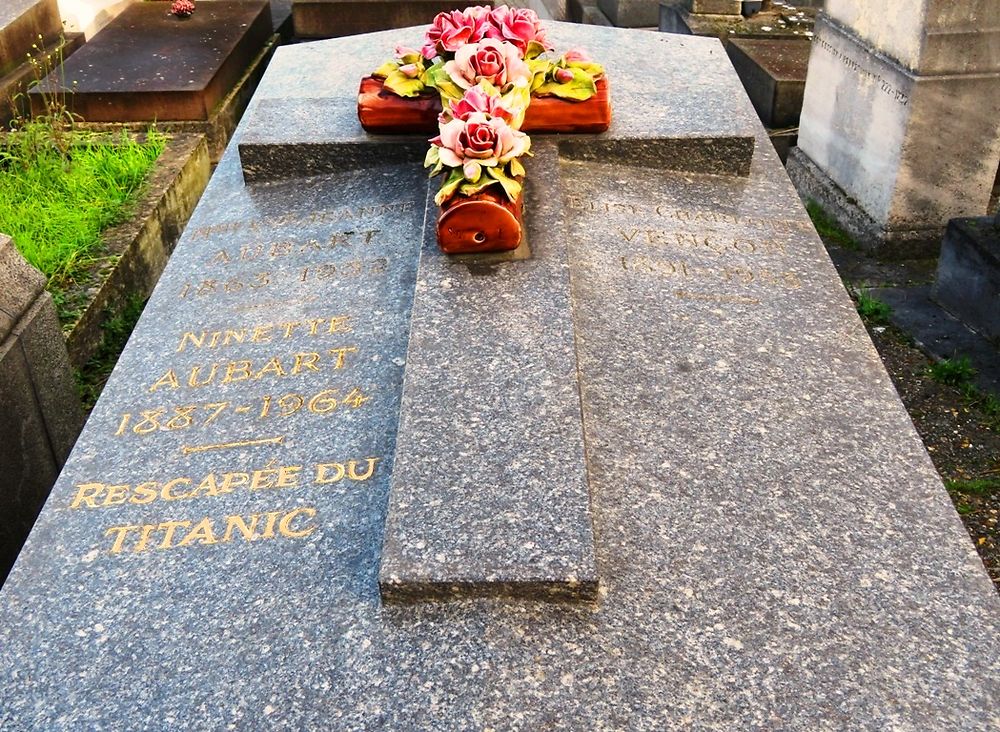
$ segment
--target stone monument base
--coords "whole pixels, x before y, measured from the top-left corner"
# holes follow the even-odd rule
[[[887,245],[912,241],[914,248],[904,254],[913,257],[935,252],[947,221],[954,217],[985,215],[1000,153],[997,120],[1000,116],[1000,76],[996,73],[972,73],[916,72],[871,45],[852,30],[829,16],[819,15],[807,76],[820,82],[806,85],[800,123],[799,147],[806,156],[847,194],[848,202],[864,211],[864,217],[846,214],[841,222],[846,228],[857,227],[866,216],[874,220],[861,239],[876,238]],[[892,257],[893,246],[876,246]]]
[[[814,200],[830,213],[841,227],[855,239],[860,246],[873,255],[888,259],[902,259],[937,256],[944,230],[944,226],[921,228],[893,227],[880,224],[861,207],[858,202],[841,188],[799,147],[794,147],[788,154],[786,168],[788,174],[803,201]]]

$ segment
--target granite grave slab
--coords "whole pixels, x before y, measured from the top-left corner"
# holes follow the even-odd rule
[[[245,178],[238,147],[273,102],[312,108],[318,90],[348,83],[328,80],[356,38],[302,45],[278,55],[218,170],[0,596],[0,726],[11,729],[185,726],[292,729],[681,729],[808,728],[986,730],[997,725],[1000,602],[886,373],[717,41],[677,38],[618,73],[616,109],[627,109],[646,74],[676,79],[661,135],[697,132],[754,132],[748,175],[672,170],[563,152],[563,140],[539,138],[535,176],[548,194],[527,215],[529,259],[451,263],[452,278],[426,242],[428,186],[418,163],[383,161],[388,141],[373,141],[368,165],[293,179],[277,165]],[[434,410],[443,424],[455,400],[414,398],[410,369],[434,366],[434,337],[451,349],[461,325],[433,314],[526,276],[508,269],[557,267],[566,268],[598,591],[595,599],[472,598],[383,605],[378,587],[397,455],[404,461],[415,408]],[[644,42],[645,32],[559,25],[560,37],[592,50]],[[672,57],[698,56],[687,74],[669,70]],[[401,34],[376,34],[363,44],[384,49]],[[433,473],[445,482],[462,467],[450,461]],[[462,459],[491,459],[490,446],[475,447]],[[565,313],[552,313],[556,335],[565,333]],[[709,109],[689,105],[693,89]]]
[[[801,110],[811,43],[806,39],[779,39],[771,40],[734,38],[726,45],[726,49],[753,105],[765,126],[772,128],[790,127],[798,124]]]
[[[755,122],[742,115],[744,93],[738,83],[732,87],[732,75],[714,61],[725,50],[713,39],[669,39],[656,33],[637,34],[624,46],[612,34],[586,34],[587,51],[607,68],[613,110],[611,128],[604,135],[579,135],[560,139],[566,155],[595,160],[611,156],[644,166],[745,176],[750,170]],[[244,175],[248,181],[270,180],[299,173],[319,174],[343,167],[368,166],[375,148],[383,159],[410,160],[421,157],[427,146],[423,137],[373,136],[364,132],[357,120],[356,99],[359,79],[382,63],[396,41],[417,42],[419,31],[407,30],[341,40],[335,69],[329,69],[328,51],[317,45],[278,49],[268,69],[267,87],[249,118],[238,147]],[[559,48],[580,44],[579,33],[570,23],[550,23],[549,40]],[[660,58],[663,83],[651,84],[646,74],[636,73],[635,56]],[[300,83],[303,63],[326,67],[328,72],[314,77],[307,86]],[[705,69],[700,83],[692,80],[700,69]]]

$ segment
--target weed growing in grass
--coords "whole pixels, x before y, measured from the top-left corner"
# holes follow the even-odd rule
[[[977,373],[967,357],[959,357],[952,359],[943,359],[931,365],[928,370],[931,378],[940,383],[951,386],[960,387],[969,384]]]
[[[858,251],[860,247],[856,241],[843,229],[837,223],[815,200],[810,199],[805,206],[817,232],[823,239],[834,243],[846,249]]]
[[[106,319],[103,326],[103,337],[100,347],[86,364],[76,372],[77,389],[84,407],[88,412],[92,409],[136,324],[146,304],[146,300],[138,295],[131,295],[117,314]]]
[[[856,292],[856,305],[859,315],[868,323],[874,325],[884,325],[888,323],[892,310],[889,305],[861,291]]]

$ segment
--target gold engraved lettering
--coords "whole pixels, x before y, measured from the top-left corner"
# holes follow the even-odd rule
[[[344,367],[346,355],[348,353],[357,353],[358,349],[357,347],[352,346],[350,347],[345,347],[334,349],[328,349],[328,354],[332,355],[336,354],[336,361],[333,369],[340,369]]]
[[[374,473],[375,465],[378,459],[379,458],[367,458],[367,467],[364,473],[360,475],[357,471],[357,461],[351,459],[348,463],[348,476],[351,480],[360,481],[367,481]]]
[[[93,508],[97,508],[96,497],[103,492],[105,487],[103,483],[87,483],[77,485],[77,494],[71,503],[70,508],[75,509],[80,508],[84,503],[88,507]]]
[[[178,544],[179,547],[189,546],[196,541],[204,545],[216,544],[216,540],[214,534],[212,520],[206,517],[199,522]]]
[[[345,468],[343,464],[339,463],[321,463],[316,466],[316,475],[315,482],[318,484],[326,484],[338,482],[345,476]],[[334,473],[331,475],[331,470]]]
[[[114,541],[110,550],[111,554],[117,554],[121,552],[125,538],[129,531],[135,530],[139,530],[140,526],[129,525],[123,526],[111,527],[105,531],[105,536],[115,536]]]
[[[77,484],[77,494],[70,503],[70,509],[106,509],[125,504],[146,505],[159,501],[166,503],[185,502],[221,497],[240,489],[254,492],[270,489],[300,489],[308,485],[323,486],[346,480],[357,484],[369,481],[375,474],[380,457],[367,457],[325,462],[309,465],[282,465],[273,459],[261,467],[243,471],[211,471],[199,477],[184,476],[169,478],[162,481],[145,481],[134,484],[115,484],[96,482]]]
[[[186,527],[191,525],[191,521],[166,521],[159,524],[157,528],[165,533],[162,541],[158,547],[160,549],[166,549],[171,548],[171,542],[177,528]]]
[[[292,528],[292,522],[300,515],[310,518],[314,518],[318,514],[315,508],[302,507],[293,510],[285,514],[279,521],[279,531],[281,535],[290,538],[303,538],[308,536],[314,532],[318,527],[314,524],[309,526],[304,526],[296,530]]]
[[[112,540],[108,552],[112,555],[120,555],[124,552],[135,554],[144,552],[226,544],[238,539],[248,542],[276,538],[303,539],[314,533],[319,527],[315,520],[319,512],[314,507],[298,507],[290,510],[280,510],[246,515],[228,515],[218,521],[208,516],[193,520],[174,520],[141,525],[124,525],[109,527],[103,534]]]
[[[238,528],[245,541],[249,541],[253,540],[260,514],[252,514],[249,518],[252,522],[248,525],[242,516],[232,515],[226,517],[226,528],[223,537],[223,542],[228,542],[232,540],[233,529]]]
[[[163,376],[153,383],[149,389],[150,392],[154,392],[158,389],[164,386],[169,386],[172,388],[179,388],[179,386],[176,375],[173,369],[168,369]]]
[[[172,493],[172,489],[177,486],[184,485],[190,485],[192,481],[188,478],[179,478],[167,482],[162,488],[160,492],[161,498],[165,501],[183,500],[191,497],[192,493],[180,495],[175,495]]]

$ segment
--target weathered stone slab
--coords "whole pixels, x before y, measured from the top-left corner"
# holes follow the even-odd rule
[[[333,38],[430,23],[438,13],[466,7],[466,3],[453,0],[406,0],[402,2],[386,0],[292,0],[292,10],[295,35],[301,38]]]
[[[269,4],[261,0],[213,0],[205,3],[188,19],[178,19],[168,13],[170,3],[164,0],[132,4],[109,24],[30,94],[35,112],[42,108],[41,92],[64,86],[73,91],[73,110],[89,122],[208,120],[217,106],[230,92],[270,39],[272,32]]]
[[[838,0],[830,2],[818,21],[804,97],[797,151],[790,156],[789,171],[802,191],[815,197],[862,241],[874,241],[879,254],[910,257],[936,253],[948,219],[985,215],[1000,156],[1000,30],[995,23],[995,2],[930,0],[917,6],[892,0],[869,2]],[[964,141],[961,145],[943,144],[939,136],[947,128],[950,139]],[[899,16],[899,23],[875,22],[888,13]]]
[[[972,328],[986,337],[1000,343],[1000,218],[980,218],[950,220],[943,242],[933,289],[933,298],[950,312]]]
[[[4,477],[0,495],[0,585],[4,580],[32,526],[83,424],[83,414],[51,295],[44,291],[45,278],[24,260],[9,237],[0,234],[0,445],[0,471]]]
[[[425,228],[413,314],[393,479],[380,570],[382,600],[406,600],[477,595],[516,596],[538,599],[596,598],[597,581],[565,239],[561,210],[557,147],[551,142],[535,146],[535,157],[529,162],[526,198],[529,259],[491,256],[449,257],[438,250],[434,225]],[[438,209],[431,198],[426,221],[434,222]]]
[[[574,155],[598,159],[625,156],[634,163],[653,167],[746,176],[753,153],[752,132],[757,121],[747,118],[740,85],[729,72],[712,62],[724,50],[716,39],[669,39],[657,34],[631,34],[620,30],[551,22],[548,37],[557,48],[583,47],[593,58],[599,58],[607,70],[614,117],[609,132],[599,135],[578,135],[563,144],[575,146]],[[396,41],[419,42],[423,29],[410,28],[335,41],[339,62],[332,68],[327,64],[334,45],[317,43],[301,49],[278,49],[271,64],[260,103],[251,111],[239,148],[246,180],[264,181],[301,173],[317,174],[365,164],[374,149],[393,160],[422,160],[427,140],[414,136],[410,150],[400,146],[398,137],[368,135],[357,120],[356,96],[359,79],[382,63]],[[661,59],[662,82],[650,85],[648,69],[634,63],[637,56]],[[704,69],[700,84],[691,84],[690,77]],[[306,74],[309,83],[299,83]]]
[[[733,38],[725,48],[763,124],[773,129],[797,125],[800,116],[810,51],[810,42],[806,39],[797,40],[787,39],[774,40]]]
[[[378,575],[414,286],[428,191],[419,165],[373,165],[365,171],[246,185],[231,145],[0,598],[0,727],[49,730],[221,726],[302,729],[580,729],[726,729],[809,728],[969,730],[996,727],[1000,655],[1000,602],[835,272],[758,126],[750,176],[719,176],[563,158],[558,176],[575,336],[600,592],[595,604],[482,599],[397,607],[379,604]],[[313,103],[316,54],[305,45],[282,62],[305,72],[295,83],[279,69],[258,93]],[[721,49],[677,84],[739,90]],[[307,407],[317,392],[360,385],[369,401],[321,414]],[[177,407],[193,407],[191,426],[182,413],[171,429],[136,433],[137,419],[174,420]],[[744,96],[733,91],[730,109],[736,129],[755,114]],[[103,491],[72,509],[83,482],[130,486]],[[209,386],[187,387],[193,366],[204,381],[212,363],[222,363]],[[149,389],[172,367],[184,374],[183,384]],[[349,58],[336,43],[324,43],[321,58]],[[339,370],[330,350],[353,347]]]
[[[57,0],[5,0],[0,7],[0,78],[25,62],[27,55],[36,55],[38,51],[56,40],[61,29]]]

